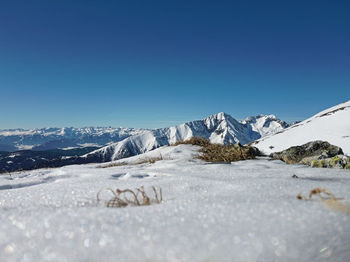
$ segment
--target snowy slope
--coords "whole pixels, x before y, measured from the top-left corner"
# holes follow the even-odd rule
[[[107,168],[96,168],[104,164],[79,165],[15,173],[10,176],[0,175],[0,261],[133,261],[189,261],[194,262],[211,261],[215,262],[236,261],[321,261],[344,262],[350,258],[350,216],[325,208],[319,200],[303,201],[295,199],[299,191],[305,195],[314,187],[324,187],[350,203],[349,173],[343,170],[315,169],[297,165],[287,165],[280,161],[269,161],[264,159],[244,161],[228,164],[209,164],[193,158],[197,153],[198,147],[182,145],[176,147],[163,147],[147,153],[118,161],[134,164],[140,160],[161,155],[164,160],[152,164],[130,165]],[[96,195],[99,190],[107,187],[115,189],[135,188],[143,185],[149,191],[151,186],[162,187],[164,202],[157,205],[109,209],[96,201]],[[110,198],[107,191],[100,196],[104,199]],[[300,179],[290,178],[295,173]]]
[[[343,149],[344,153],[350,155],[350,101],[346,102],[323,111],[306,120],[301,122],[273,135],[264,137],[253,143],[253,145],[257,147],[264,152],[268,154],[273,152],[277,152],[288,148],[292,146],[301,145],[311,141],[318,140],[327,141],[332,144],[340,147]]]
[[[263,134],[276,132],[283,129],[282,122],[275,117],[267,116],[259,116],[250,121],[246,120],[245,122],[241,123],[226,113],[219,113],[202,120],[195,121],[172,127],[153,130],[137,135],[128,138],[120,142],[112,144],[90,153],[85,156],[87,159],[91,159],[96,162],[103,161],[109,161],[123,158],[147,152],[161,146],[172,144],[180,140],[186,140],[193,136],[209,138],[212,143],[222,143],[220,144],[237,143],[246,144],[261,137]]]

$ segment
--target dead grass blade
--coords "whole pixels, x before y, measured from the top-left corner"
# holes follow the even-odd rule
[[[328,190],[324,188],[314,188],[316,189],[312,189],[309,194],[309,196],[310,200],[312,196],[315,195],[319,196],[322,200],[326,198],[322,196],[322,193],[329,196],[330,198],[331,196],[331,199],[335,200],[335,196]]]
[[[161,203],[163,201],[162,194],[162,190],[160,187],[159,192],[159,196],[161,197],[158,197],[158,193],[155,187],[153,185],[152,187],[155,197],[157,203]]]

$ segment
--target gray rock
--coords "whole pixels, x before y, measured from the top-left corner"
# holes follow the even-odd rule
[[[281,160],[289,164],[302,163],[310,163],[315,160],[332,158],[338,155],[343,155],[343,151],[340,147],[332,145],[325,141],[313,141],[303,145],[291,147],[283,151],[271,154],[270,156],[271,158]]]

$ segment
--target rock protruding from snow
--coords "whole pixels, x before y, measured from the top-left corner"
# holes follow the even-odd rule
[[[295,146],[282,151],[281,152],[273,153],[270,156],[274,159],[281,160],[289,164],[301,164],[308,165],[313,167],[330,168],[350,169],[350,158],[343,155],[343,151],[340,147],[332,145],[327,142],[323,141],[313,141],[300,146]]]
[[[301,122],[291,126],[275,134],[264,137],[253,143],[253,145],[259,148],[263,153],[268,154],[281,151],[293,146],[302,145],[311,141],[322,140],[342,148],[345,154],[350,155],[350,101],[346,102],[323,111]]]
[[[329,158],[344,153],[340,147],[332,145],[327,142],[323,141],[313,141],[300,146],[294,146],[280,152],[270,154],[272,158],[284,161],[288,164],[293,164],[301,162],[303,159],[311,157],[318,157]]]

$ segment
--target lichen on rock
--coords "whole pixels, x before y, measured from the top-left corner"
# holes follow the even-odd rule
[[[327,168],[331,168],[350,169],[350,157],[345,156],[341,148],[337,146],[331,144],[325,141],[313,141],[300,146],[295,146],[287,149],[283,151],[271,154],[270,156],[274,159],[282,160],[288,164],[301,164],[308,165],[312,167]]]

